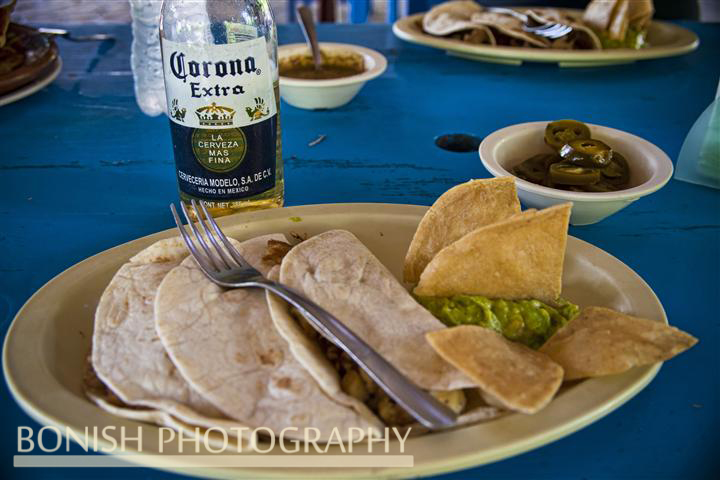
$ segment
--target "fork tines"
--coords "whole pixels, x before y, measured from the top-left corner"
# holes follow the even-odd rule
[[[192,209],[200,229],[198,229],[184,202],[180,202],[181,209],[193,235],[191,236],[183,225],[180,219],[174,204],[169,205],[178,229],[187,247],[202,269],[207,272],[215,272],[247,266],[247,263],[231,243],[216,223],[204,204],[193,199],[191,203]],[[202,250],[201,252],[196,245],[196,241]]]
[[[571,26],[563,24],[555,23],[547,24],[539,27],[535,27],[527,28],[526,31],[533,33],[537,35],[542,36],[553,39],[556,39],[564,36],[570,33],[573,29]]]

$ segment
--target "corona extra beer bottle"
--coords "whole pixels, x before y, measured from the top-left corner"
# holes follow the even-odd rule
[[[192,199],[201,200],[215,217],[239,211],[282,206],[284,193],[279,104],[277,53],[277,34],[269,0],[164,0],[160,22],[160,34],[164,77],[180,200],[188,204]]]

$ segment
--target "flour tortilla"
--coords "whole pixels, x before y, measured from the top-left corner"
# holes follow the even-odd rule
[[[546,354],[565,369],[565,380],[570,380],[621,373],[634,367],[665,361],[693,346],[698,341],[694,337],[662,322],[632,316],[601,307],[587,307],[574,319],[556,333],[539,350]]]
[[[533,298],[553,304],[561,293],[563,266],[571,204],[566,203],[532,213],[523,213],[509,219],[477,229],[441,250],[433,259],[423,272],[414,294],[426,296],[449,296],[459,294],[483,295],[491,298],[516,299]]]
[[[440,358],[424,340],[425,333],[446,328],[443,324],[416,302],[380,261],[351,233],[343,230],[332,230],[313,237],[294,247],[282,261],[280,273],[280,282],[297,290],[330,312],[422,389],[430,390],[450,390],[473,387],[474,383],[466,376]],[[295,321],[278,309],[272,309],[275,323]]]
[[[564,13],[559,10],[550,8],[538,8],[525,11],[525,13],[539,23],[559,23],[569,25],[573,27],[573,31],[569,34],[554,40],[550,39],[551,48],[556,49],[575,49],[598,50],[602,49],[602,45],[600,40],[596,33],[590,28],[582,23],[582,19],[578,18],[574,15]]]
[[[562,383],[563,369],[547,356],[518,343],[509,341],[493,330],[473,325],[465,325],[428,333],[425,337],[432,346],[443,358],[468,375],[478,384],[485,400],[489,403],[520,412],[530,414],[534,413],[545,407],[553,397]]]
[[[101,409],[115,416],[141,422],[172,428],[185,438],[201,437],[201,442],[216,450],[228,448],[232,451],[238,451],[238,442],[242,444],[243,451],[247,449],[254,449],[258,442],[256,433],[249,433],[244,436],[251,440],[237,436],[237,432],[230,430],[226,430],[227,436],[227,443],[220,433],[212,431],[206,434],[206,428],[188,424],[164,411],[145,407],[133,407],[122,402],[97,376],[90,364],[86,369],[83,385],[86,396]]]
[[[606,32],[609,28],[615,12],[622,2],[627,2],[627,0],[592,0],[586,7],[583,16],[583,22],[587,25],[599,32]]]
[[[340,376],[325,356],[315,341],[307,336],[302,327],[293,317],[288,304],[276,296],[268,293],[268,300],[274,323],[279,332],[288,342],[295,356],[318,383],[328,395],[344,404],[350,405],[357,411],[366,411],[365,415],[374,416],[367,406],[357,399],[345,393],[342,389]],[[457,426],[479,423],[496,418],[505,413],[503,409],[488,405],[483,401],[468,402],[466,409],[457,417]],[[421,435],[428,432],[427,428],[418,423],[413,423],[404,427],[397,427],[402,436],[408,429],[411,437]],[[473,389],[464,389],[465,397],[472,396]]]
[[[267,427],[278,435],[286,427],[296,427],[296,431],[286,431],[284,436],[303,439],[303,427],[319,428],[321,441],[328,441],[334,427],[345,438],[351,426],[378,434],[382,425],[373,418],[365,418],[359,413],[329,398],[293,355],[285,340],[274,329],[263,291],[256,289],[222,289],[207,279],[191,257],[166,275],[159,288],[155,307],[156,327],[163,344],[185,379],[227,416],[251,427]],[[237,248],[249,263],[265,275],[269,269],[261,260],[269,240],[287,241],[283,235],[267,235],[237,244]]]
[[[548,48],[551,42],[546,38],[537,36],[524,31],[522,21],[512,16],[507,14],[484,11],[473,14],[470,20],[472,24],[479,25],[484,25],[488,27],[492,30],[497,41],[501,43],[497,33],[505,35],[518,42],[518,47],[525,47]]]
[[[133,257],[119,269],[102,295],[96,311],[92,345],[92,364],[98,377],[124,404],[167,412],[177,418],[188,423],[206,427],[219,426],[230,428],[241,426],[228,418],[186,382],[168,356],[155,331],[154,314],[154,300],[157,289],[165,275],[179,264],[187,255],[186,247],[179,237],[159,240]]]
[[[483,7],[473,1],[467,0],[456,0],[437,5],[424,15],[422,21],[422,27],[425,32],[437,36],[461,36],[462,41],[475,44],[496,44],[495,38],[491,30],[486,26],[470,22],[472,14],[484,11]]]
[[[484,10],[482,6],[471,0],[457,0],[439,4],[434,7],[423,16],[422,22],[423,30],[433,35],[440,36],[444,36],[473,27],[469,21],[473,14],[481,12]]]
[[[412,240],[405,259],[403,275],[404,282],[417,283],[424,269],[439,251],[477,228],[500,221],[520,212],[520,206],[513,177],[502,177],[490,179],[474,180],[455,186],[440,196],[422,218]]]
[[[574,31],[558,39],[550,39],[525,32],[521,21],[508,14],[491,12],[473,1],[457,0],[438,4],[423,16],[422,27],[425,32],[431,35],[458,38],[466,43],[541,48],[566,49],[602,49],[601,42],[593,30],[584,24],[580,16],[550,8],[536,8],[523,11],[538,23],[553,22],[571,25]],[[648,0],[624,4],[625,12],[618,18],[625,19],[633,25],[645,25],[652,15],[652,2]],[[615,0],[601,2],[610,3],[610,9],[603,6],[599,9],[594,6],[586,15],[592,20],[609,23]]]

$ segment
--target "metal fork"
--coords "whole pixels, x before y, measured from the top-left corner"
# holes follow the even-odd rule
[[[290,288],[279,283],[269,280],[249,264],[229,241],[202,203],[192,200],[192,206],[198,226],[193,221],[182,201],[181,208],[192,233],[191,236],[180,220],[174,204],[169,205],[181,236],[200,268],[211,281],[225,288],[260,288],[271,291],[297,308],[313,327],[345,352],[396,402],[424,426],[431,429],[447,428],[456,424],[457,415],[427,392],[419,388],[335,317],[318,305]]]
[[[541,23],[540,25],[531,25],[531,17],[525,14],[519,12],[512,9],[499,7],[489,7],[487,11],[495,13],[501,13],[510,15],[522,21],[523,24],[522,29],[527,32],[550,39],[557,39],[567,35],[573,31],[573,29],[570,25],[554,22]]]
[[[97,34],[81,35],[73,35],[68,30],[55,28],[39,27],[37,30],[41,33],[48,35],[61,37],[67,40],[76,42],[97,41],[114,40],[115,38],[113,35],[101,33]]]

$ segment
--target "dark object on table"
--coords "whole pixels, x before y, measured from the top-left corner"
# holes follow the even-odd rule
[[[482,139],[476,136],[467,134],[447,134],[436,137],[435,142],[436,146],[448,151],[464,153],[465,152],[477,152]]]
[[[53,68],[54,63],[58,56],[58,50],[53,40],[41,34],[35,29],[17,24],[11,23],[7,33],[6,44],[0,51],[0,95],[13,91],[31,82]]]

